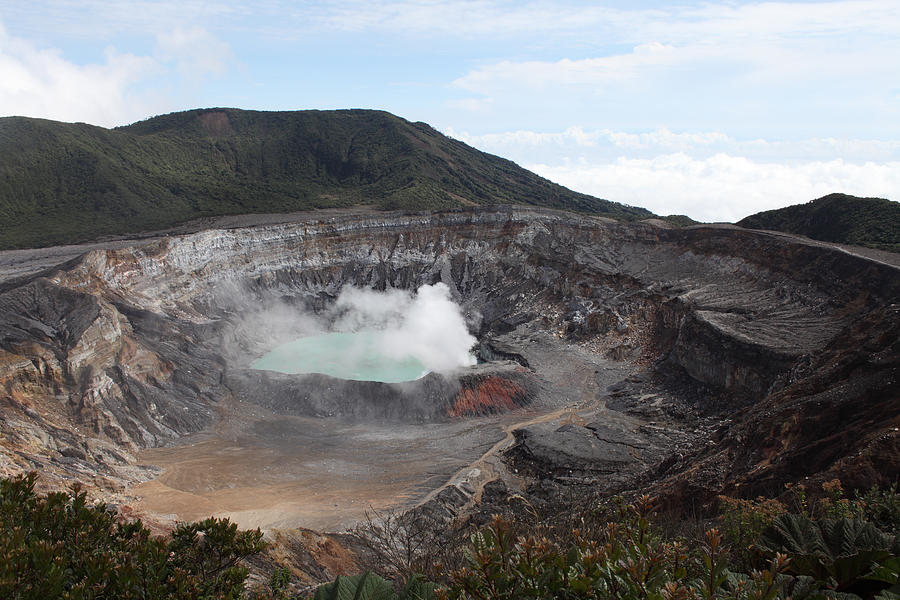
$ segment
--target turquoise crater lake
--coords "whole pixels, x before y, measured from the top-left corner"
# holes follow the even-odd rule
[[[302,338],[279,346],[250,364],[251,368],[259,370],[268,370],[291,374],[319,373],[346,380],[371,381],[394,383],[416,380],[428,372],[424,365],[415,357],[394,358],[382,353],[382,334],[378,331],[349,333],[330,333]]]

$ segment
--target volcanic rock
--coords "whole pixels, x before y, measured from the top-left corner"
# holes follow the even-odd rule
[[[522,428],[510,456],[529,463],[534,476],[590,478],[621,471],[618,481],[662,482],[673,503],[702,487],[706,497],[723,490],[756,493],[805,476],[837,473],[862,486],[897,478],[896,305],[900,296],[899,268],[820,243],[724,226],[670,228],[526,208],[474,208],[431,213],[333,214],[284,223],[223,229],[89,248],[48,269],[46,256],[30,265],[17,254],[3,255],[9,275],[0,286],[0,475],[39,469],[49,481],[90,480],[101,490],[118,491],[154,475],[152,468],[137,468],[135,450],[177,443],[188,434],[209,430],[229,402],[294,415],[409,421],[461,418],[529,407],[566,412],[586,422]],[[462,306],[472,331],[482,336],[483,358],[516,360],[464,373],[430,376],[408,388],[250,371],[250,361],[294,335],[289,318],[275,323],[253,318],[273,310],[322,311],[345,286],[410,289],[444,282]],[[644,379],[608,393],[605,388],[642,369]],[[704,419],[719,419],[722,433],[711,439]],[[623,420],[609,426],[601,415],[618,412]]]

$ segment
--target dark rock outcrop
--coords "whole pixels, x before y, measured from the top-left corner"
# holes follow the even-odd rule
[[[315,417],[335,417],[368,421],[419,422],[506,411],[527,405],[534,396],[536,383],[532,374],[508,364],[494,364],[468,370],[464,373],[431,373],[415,381],[396,383],[344,380],[318,374],[300,376],[248,369],[230,369],[224,383],[239,401],[261,405],[278,413]]]

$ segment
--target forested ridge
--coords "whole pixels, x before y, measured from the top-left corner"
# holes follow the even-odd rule
[[[857,245],[900,253],[900,203],[880,198],[862,198],[840,193],[834,193],[806,203],[758,213],[742,219],[737,225],[748,228],[773,230],[803,235],[816,240]]]
[[[443,135],[424,123],[412,123],[383,111],[361,110],[266,112],[233,109],[201,109],[163,115],[115,129],[21,117],[0,118],[0,249],[60,244],[167,228],[197,218],[223,215],[283,212],[364,205],[385,209],[425,210],[479,204],[521,204],[557,208],[627,219],[652,217],[649,211],[577,193],[542,178],[505,159],[487,154]]]

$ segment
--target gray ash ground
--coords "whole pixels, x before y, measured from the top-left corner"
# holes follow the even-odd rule
[[[134,489],[142,498],[137,509],[175,519],[195,519],[211,513],[231,518],[243,527],[282,528],[302,527],[339,532],[363,520],[366,511],[413,507],[433,499],[452,486],[453,514],[474,505],[487,481],[500,480],[511,492],[525,492],[531,479],[551,477],[561,483],[592,482],[600,475],[610,475],[610,483],[623,481],[659,459],[675,426],[605,408],[610,388],[623,383],[636,372],[635,366],[602,358],[588,350],[537,329],[533,324],[522,324],[516,331],[494,338],[495,344],[520,357],[537,374],[538,390],[528,406],[503,414],[419,423],[297,416],[269,411],[256,404],[237,402],[229,406],[215,432],[202,434],[171,447],[145,450],[140,460],[164,468],[163,475]],[[626,457],[606,469],[612,454]]]

